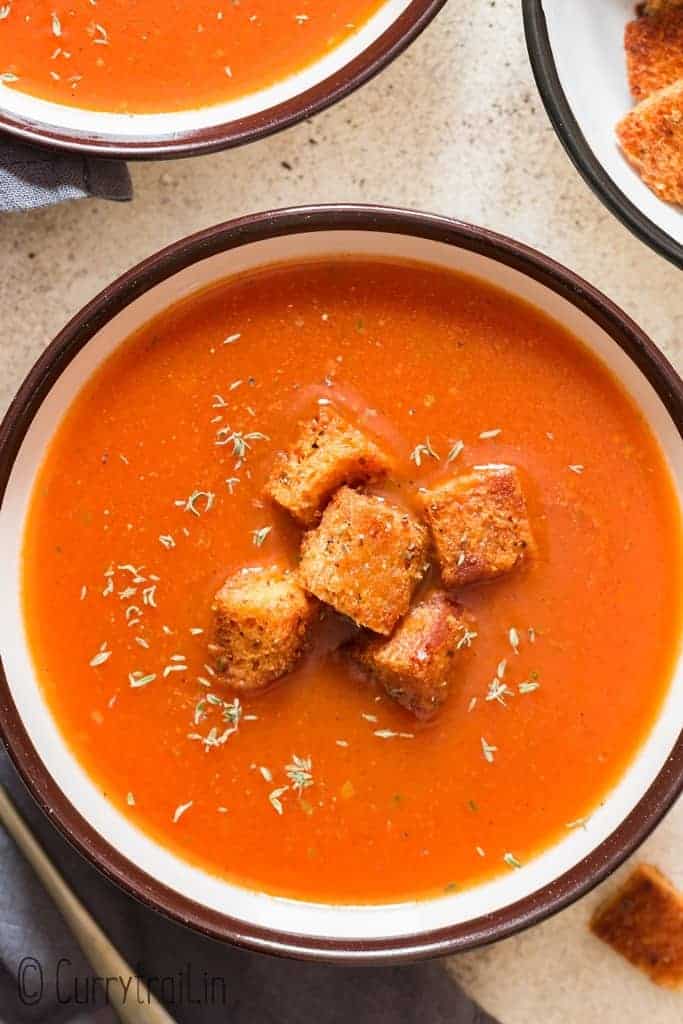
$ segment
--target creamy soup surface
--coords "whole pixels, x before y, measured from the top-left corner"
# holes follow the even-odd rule
[[[57,723],[80,761],[116,808],[167,847],[218,875],[272,893],[330,902],[400,901],[467,887],[524,864],[571,829],[583,826],[626,768],[653,723],[669,682],[680,639],[681,529],[672,483],[659,446],[627,394],[578,340],[533,308],[477,280],[420,265],[348,258],[270,268],[226,281],[171,308],[128,339],[86,383],[56,433],[35,486],[24,549],[24,614],[36,666]],[[459,651],[449,697],[432,719],[419,721],[347,660],[336,615],[328,615],[295,669],[261,695],[234,694],[212,674],[208,651],[213,597],[227,576],[246,566],[296,568],[302,529],[262,493],[276,455],[322,406],[330,406],[383,446],[395,460],[394,492],[413,510],[420,490],[480,464],[514,464],[523,480],[536,551],[520,567],[489,583],[461,587],[456,595],[474,622],[475,637]],[[306,785],[296,786],[296,765],[306,773]],[[435,569],[421,586],[435,586]]]
[[[0,21],[0,74],[5,84],[53,102],[95,110],[122,113],[151,113],[203,107],[234,99],[276,83],[332,51],[361,28],[381,6],[381,0],[175,0],[163,5],[154,0],[72,0],[64,7],[40,0],[10,0]]]

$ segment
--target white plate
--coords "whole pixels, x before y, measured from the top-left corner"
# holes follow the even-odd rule
[[[635,17],[636,0],[523,0],[527,44],[538,86],[555,129],[573,161],[600,198],[635,234],[677,265],[683,267],[683,207],[663,202],[646,185],[619,150],[614,127],[635,104],[628,86],[623,36],[626,24]]]

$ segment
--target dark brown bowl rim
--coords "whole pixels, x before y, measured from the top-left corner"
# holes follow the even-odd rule
[[[427,26],[447,0],[413,0],[410,4],[386,30],[359,54],[333,74],[287,100],[247,116],[218,125],[192,129],[166,136],[134,139],[59,128],[0,109],[0,128],[28,143],[95,156],[130,159],[160,159],[193,156],[238,146],[267,136],[314,115],[342,99],[376,75],[399,55]]]
[[[550,39],[542,0],[522,0],[523,16],[527,47],[536,83],[548,115],[558,137],[570,158],[591,189],[609,210],[638,238],[678,267],[683,269],[683,245],[643,213],[620,189],[595,154],[584,135],[575,117],[561,83]]]
[[[394,208],[340,204],[286,209],[246,216],[199,232],[171,245],[129,270],[84,307],[54,339],[26,377],[0,426],[0,509],[15,459],[34,416],[64,369],[104,324],[143,293],[194,262],[245,244],[280,236],[331,230],[380,231],[445,243],[481,255],[521,272],[573,304],[607,332],[652,384],[683,438],[683,381],[657,348],[631,319],[595,288],[545,255],[488,230],[434,215]],[[256,926],[230,917],[199,904],[162,885],[108,844],[78,813],[62,793],[38,755],[19,716],[0,661],[0,727],[6,747],[32,795],[65,837],[111,880],[147,906],[212,937],[263,952],[315,960],[364,963],[401,962],[464,951],[511,935],[566,907],[604,879],[628,857],[655,827],[683,789],[683,732],[650,788],[620,826],[581,862],[553,882],[509,906],[471,921],[414,935],[380,940],[317,938]]]

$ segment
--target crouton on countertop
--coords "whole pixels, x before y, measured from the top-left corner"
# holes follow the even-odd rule
[[[325,510],[319,525],[304,536],[301,550],[300,577],[303,584],[311,593],[360,625],[382,634],[389,634],[399,618],[407,612],[414,589],[427,569],[428,531],[411,514],[381,498],[367,495],[343,486],[336,494]]]
[[[378,446],[334,411],[323,407],[314,418],[301,424],[297,441],[285,452],[279,453],[265,489],[268,496],[287,510],[303,525],[311,525],[335,490],[344,484],[359,484],[385,475],[391,466],[390,459]]]
[[[657,16],[637,18],[626,26],[624,43],[626,51],[630,88],[635,99],[639,101],[683,78],[683,5],[676,9],[666,10]]]
[[[424,600],[414,605],[389,638],[376,638],[353,645],[350,649],[351,656],[369,671],[391,697],[419,718],[427,718],[436,712],[447,698],[458,652],[467,644],[471,636],[462,606],[442,591],[435,591]]]
[[[217,674],[224,683],[237,690],[244,691],[258,690],[292,670],[305,647],[309,628],[318,613],[317,602],[306,593],[293,574],[272,567],[261,569],[243,569],[230,576],[216,595],[212,609],[214,622],[212,641],[209,647]]]
[[[638,104],[617,126],[617,135],[623,151],[645,182],[659,198],[669,202],[683,204],[683,79],[665,89],[660,90]]]
[[[612,899],[597,910],[591,922],[592,931],[637,967],[646,972],[655,983],[670,988],[683,987],[683,895],[677,891],[660,871],[650,865],[639,865]]]
[[[480,468],[456,477],[422,495],[426,516],[432,532],[444,585],[451,587],[492,579],[513,569],[534,547],[524,495],[516,468],[507,464]]]

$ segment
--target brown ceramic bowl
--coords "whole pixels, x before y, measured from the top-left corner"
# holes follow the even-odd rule
[[[380,8],[365,26],[322,59],[271,87],[231,102],[192,110],[153,114],[125,114],[103,113],[47,102],[0,83],[0,128],[24,141],[87,154],[128,159],[155,159],[197,155],[247,143],[287,127],[324,109],[347,95],[383,69],[415,39],[442,7],[446,0],[384,0]]]
[[[20,597],[20,554],[28,501],[40,463],[66,406],[104,358],[130,333],[182,296],[233,273],[283,260],[299,260],[340,252],[425,262],[475,275],[525,299],[566,325],[607,364],[641,409],[667,456],[679,497],[683,497],[683,383],[644,333],[607,298],[563,267],[529,248],[479,228],[421,213],[375,207],[329,206],[286,210],[251,216],[214,227],[170,246],[122,276],[75,316],[48,348],[25,380],[0,429],[0,603],[4,611],[0,623],[0,723],[7,747],[32,794],[66,836],[111,879],[145,903],[209,935],[259,950],[299,957],[346,962],[400,961],[451,953],[503,938],[560,910],[600,882],[638,846],[671,806],[683,787],[683,663],[679,662],[663,707],[648,737],[617,785],[593,815],[588,828],[575,830],[519,870],[464,892],[418,901],[376,906],[337,906],[279,898],[228,883],[184,862],[148,837],[106,801],[71,753],[53,719],[37,681],[26,639]]]

